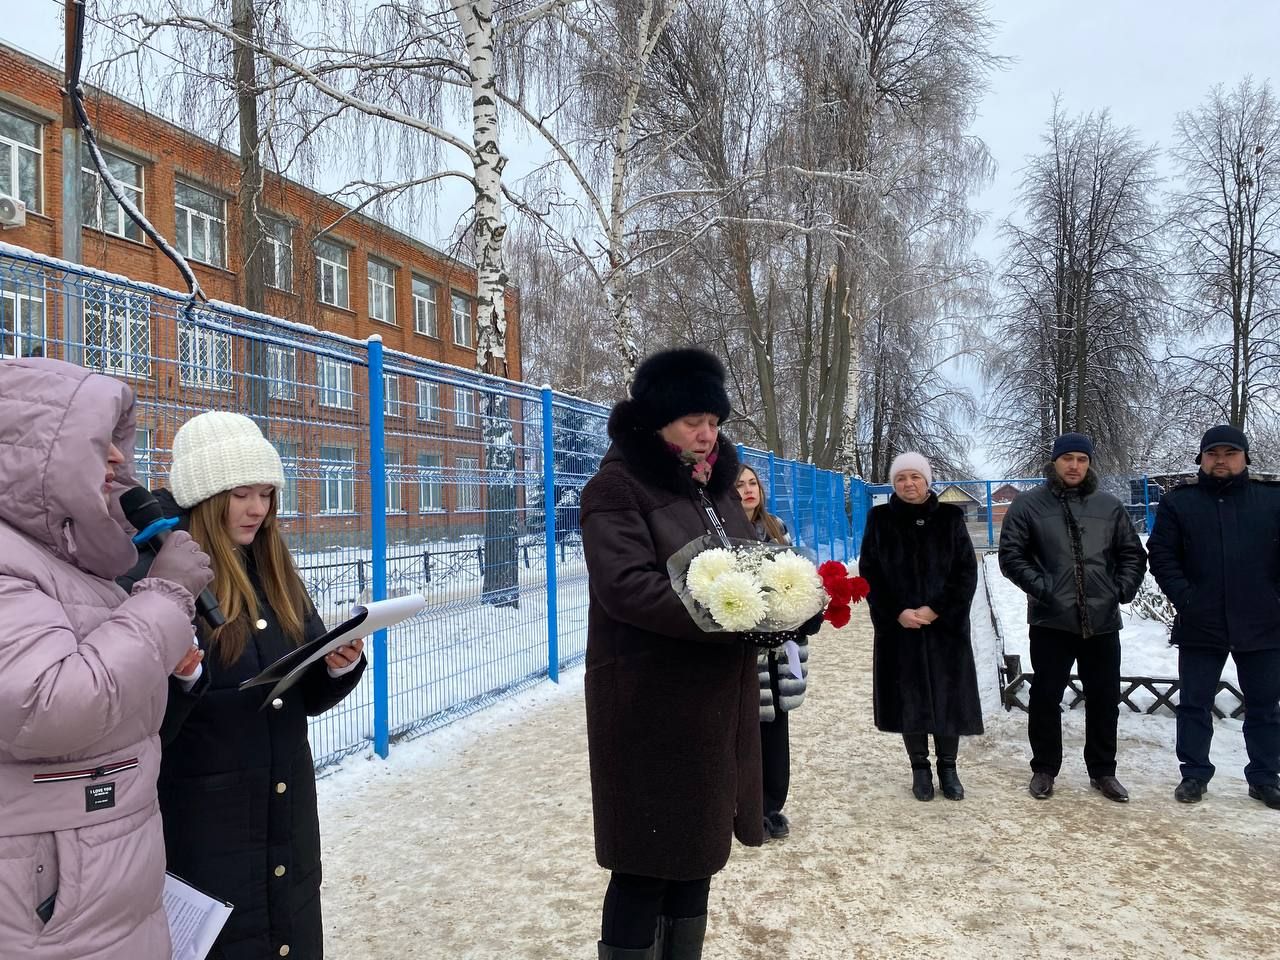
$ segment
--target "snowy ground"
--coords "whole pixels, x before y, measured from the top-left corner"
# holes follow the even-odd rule
[[[792,837],[755,850],[737,846],[729,865],[714,881],[705,960],[823,960],[827,958],[1180,958],[1280,957],[1280,922],[1274,905],[1275,845],[1280,816],[1247,797],[1241,771],[1245,760],[1238,722],[1219,722],[1213,752],[1219,771],[1207,800],[1197,807],[1178,806],[1170,795],[1178,780],[1171,718],[1122,713],[1119,774],[1134,795],[1130,805],[1111,804],[1089,788],[1081,760],[1083,711],[1063,714],[1067,761],[1051,801],[1035,801],[1024,792],[1029,773],[1024,714],[1000,711],[995,693],[994,638],[987,612],[975,610],[975,649],[988,717],[987,733],[962,744],[961,771],[969,796],[963,803],[914,801],[900,739],[873,730],[870,703],[870,629],[863,612],[843,631],[826,630],[815,640],[810,698],[793,716]],[[545,683],[468,719],[393,750],[389,761],[352,757],[319,784],[325,855],[328,955],[346,960],[390,958],[552,960],[595,957],[599,904],[608,877],[593,861],[581,670],[577,668],[558,687]]]

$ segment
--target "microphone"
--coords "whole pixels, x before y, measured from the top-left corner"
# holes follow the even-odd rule
[[[119,502],[126,519],[139,531],[132,539],[136,546],[148,548],[154,555],[163,544],[169,532],[175,528],[179,522],[178,518],[166,518],[159,502],[145,487],[135,486],[124,492]],[[207,587],[195,598],[197,612],[214,628],[224,625],[226,620],[213,593]]]

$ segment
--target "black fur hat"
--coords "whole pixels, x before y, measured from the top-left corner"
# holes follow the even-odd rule
[[[638,367],[631,388],[631,394],[638,411],[648,426],[658,429],[686,415],[696,413],[713,413],[723,422],[729,415],[731,408],[725,386],[725,370],[719,359],[707,351],[695,347],[656,352],[643,360]]]

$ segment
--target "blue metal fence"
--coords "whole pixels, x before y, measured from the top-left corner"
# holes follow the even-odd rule
[[[371,745],[384,757],[393,741],[443,724],[558,672],[585,657],[587,590],[578,507],[580,492],[607,448],[608,408],[569,396],[386,349],[377,336],[363,342],[221,304],[193,304],[183,295],[0,244],[0,356],[49,355],[77,361],[130,383],[139,397],[137,460],[140,483],[164,486],[173,434],[190,417],[207,409],[229,409],[252,415],[281,454],[288,482],[279,502],[280,522],[308,590],[325,621],[340,620],[355,602],[420,591],[429,601],[424,613],[373,638],[369,677],[339,707],[312,721],[311,736],[319,767]],[[758,469],[772,512],[784,518],[796,541],[826,559],[854,555],[869,502],[865,484],[763,451],[740,447],[742,460]],[[69,336],[68,316],[82,318],[83,336]]]

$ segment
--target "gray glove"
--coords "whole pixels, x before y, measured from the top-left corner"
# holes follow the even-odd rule
[[[194,599],[213,579],[210,559],[186,531],[174,531],[169,533],[152,563],[146,576],[171,582],[186,589]]]

